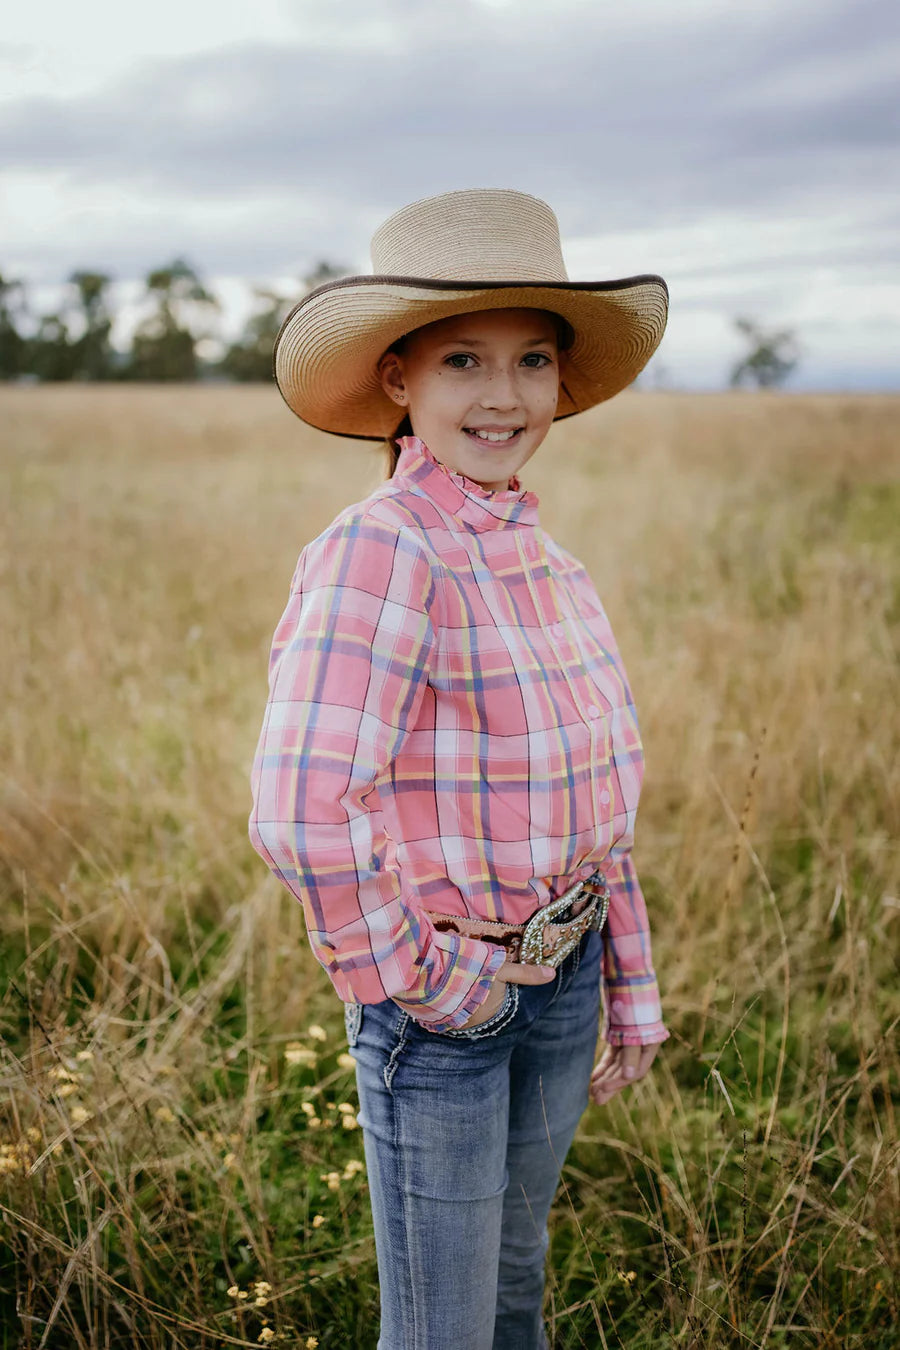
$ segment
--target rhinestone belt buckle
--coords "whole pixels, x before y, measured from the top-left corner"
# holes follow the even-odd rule
[[[524,963],[558,966],[575,947],[585,932],[592,927],[601,930],[607,918],[610,893],[603,874],[598,868],[590,877],[574,886],[536,912],[526,924],[521,943],[520,960]],[[544,952],[544,930],[547,924],[566,912],[575,900],[582,897],[586,891],[591,897],[590,903],[573,918],[559,925],[564,929],[550,954]]]

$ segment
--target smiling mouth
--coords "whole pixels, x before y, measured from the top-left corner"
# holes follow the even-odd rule
[[[469,438],[485,445],[506,445],[516,440],[523,431],[524,426],[503,431],[481,430],[466,427],[464,431]]]

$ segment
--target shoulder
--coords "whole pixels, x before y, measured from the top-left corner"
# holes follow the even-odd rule
[[[385,583],[389,576],[408,575],[423,583],[430,578],[437,564],[425,532],[398,500],[400,494],[378,489],[367,498],[344,507],[319,533],[304,545],[297,562],[292,586],[324,584],[353,586],[361,577],[367,580],[368,588],[377,584],[379,578]]]
[[[366,498],[343,508],[318,535],[307,543],[305,549],[321,549],[339,541],[351,544],[355,552],[364,552],[385,542],[400,541],[406,553],[416,552],[425,557],[432,553],[426,529],[405,500],[406,495],[415,501],[413,494],[378,490]]]

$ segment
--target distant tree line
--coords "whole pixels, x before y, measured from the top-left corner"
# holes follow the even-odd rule
[[[0,274],[0,380],[79,381],[187,381],[218,376],[235,381],[271,380],[273,344],[284,317],[298,296],[284,297],[269,289],[254,288],[256,303],[239,338],[215,355],[215,319],[222,306],[186,260],[178,258],[148,273],[144,281],[146,314],[137,324],[125,351],[112,343],[111,275],[88,270],[70,273],[63,302],[56,312],[36,315],[31,311],[24,282]],[[348,271],[323,260],[302,280],[299,294]]]
[[[216,341],[215,320],[221,304],[186,260],[179,258],[149,272],[144,280],[146,313],[136,325],[125,351],[112,343],[111,275],[90,271],[73,271],[68,278],[66,295],[57,312],[38,315],[31,313],[24,282],[0,275],[0,380],[77,381],[192,381],[201,378],[220,378],[236,381],[264,381],[272,378],[272,352],[275,339],[288,310],[299,296],[285,297],[265,288],[254,288],[255,304],[237,341],[226,345]],[[786,329],[767,331],[750,319],[737,317],[733,322],[751,348],[731,369],[730,384],[773,388],[782,384],[798,363],[799,347],[793,331]],[[347,275],[348,270],[323,260],[301,282],[300,296],[327,280]],[[656,371],[656,388],[666,387],[662,366]]]

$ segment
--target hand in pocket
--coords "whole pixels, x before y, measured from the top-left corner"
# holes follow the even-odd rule
[[[496,972],[486,999],[458,1029],[468,1029],[488,1020],[498,1011],[503,1002],[507,983],[512,983],[536,985],[550,983],[556,976],[556,968],[547,966],[541,966],[505,961]]]

